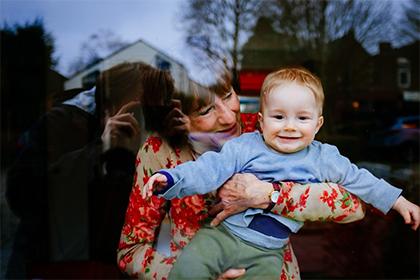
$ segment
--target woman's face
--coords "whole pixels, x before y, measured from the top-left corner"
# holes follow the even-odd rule
[[[234,90],[232,89],[223,96],[215,96],[214,102],[194,112],[189,115],[191,128],[189,133],[218,133],[234,137],[239,136],[241,132],[240,117],[240,107],[239,100]]]

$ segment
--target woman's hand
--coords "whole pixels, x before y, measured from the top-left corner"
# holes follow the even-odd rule
[[[136,101],[131,101],[121,107],[119,111],[114,115],[110,117],[107,117],[104,130],[101,137],[105,151],[115,147],[122,147],[127,149],[131,151],[136,154],[140,146],[141,138],[141,132],[140,127],[138,122],[133,115],[132,111],[138,109],[140,102]]]
[[[236,279],[244,275],[246,271],[244,268],[240,269],[232,268],[230,269],[229,269],[219,276],[216,280],[217,280]]]
[[[270,194],[273,189],[271,183],[261,181],[252,174],[235,174],[232,178],[225,183],[219,190],[218,195],[220,197],[221,201],[210,210],[210,215],[216,215],[216,216],[211,223],[212,226],[215,226],[231,215],[241,212],[249,208],[259,208],[264,209],[268,207],[270,202],[269,197]]]
[[[169,137],[186,134],[189,131],[190,127],[190,121],[188,117],[182,111],[181,104],[180,100],[172,99],[172,109],[165,118],[164,123],[164,128],[163,133],[164,133]]]

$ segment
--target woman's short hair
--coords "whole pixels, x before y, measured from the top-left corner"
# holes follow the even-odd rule
[[[209,85],[203,85],[191,80],[189,81],[188,88],[186,92],[180,91],[176,93],[176,98],[180,100],[182,105],[182,109],[184,114],[189,115],[214,102],[215,95],[222,97],[226,95],[232,88],[231,82],[232,82],[231,76],[228,71],[224,71],[219,75],[217,76],[214,82]]]

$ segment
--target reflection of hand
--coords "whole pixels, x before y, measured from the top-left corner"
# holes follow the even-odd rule
[[[181,102],[178,100],[173,99],[172,104],[173,108],[172,109],[165,118],[164,125],[164,133],[168,136],[173,136],[185,134],[189,131],[190,127],[190,121],[188,117],[182,112],[181,107]]]
[[[211,223],[212,226],[218,225],[223,220],[232,215],[243,211],[249,208],[259,208],[264,209],[268,207],[270,201],[269,199],[269,195],[273,189],[272,184],[261,181],[252,174],[235,174],[232,178],[225,183],[219,190],[218,194],[221,199],[222,200],[210,210],[210,214],[213,215],[218,214]]]
[[[141,139],[141,135],[140,128],[139,124],[131,112],[135,109],[141,105],[138,101],[132,101],[121,107],[121,108],[115,115],[106,119],[105,128],[102,134],[101,138],[104,144],[104,149],[105,151],[111,148],[118,147],[122,147],[137,153],[140,145]]]
[[[406,224],[411,224],[411,228],[416,231],[420,223],[420,207],[413,203],[407,200],[402,196],[400,196],[396,201],[393,206],[392,208],[398,212],[403,218]]]
[[[220,280],[235,279],[240,277],[244,275],[246,271],[246,270],[242,268],[242,269],[231,268],[227,270],[216,279],[216,280]]]

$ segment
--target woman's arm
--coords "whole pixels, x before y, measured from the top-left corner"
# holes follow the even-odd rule
[[[153,196],[148,200],[142,200],[141,191],[150,176],[156,171],[164,167],[168,168],[187,160],[192,160],[191,155],[187,152],[171,149],[165,141],[163,145],[160,138],[152,136],[148,138],[145,145],[140,151],[137,158],[136,174],[134,180],[134,186],[131,194],[124,224],[117,253],[118,257],[118,264],[121,270],[130,276],[142,279],[166,279],[176,258],[176,254],[180,248],[169,257],[165,257],[154,249],[154,245],[157,240],[157,236],[160,226],[168,208],[167,201]],[[221,275],[219,279],[234,279],[240,276],[244,273],[241,269],[231,268]],[[196,231],[196,228],[188,228],[183,230]],[[191,201],[197,207],[195,198]]]
[[[137,277],[143,279],[160,279],[167,276],[172,266],[174,257],[166,257],[158,253],[153,246],[157,240],[160,225],[166,214],[166,207],[167,201],[158,198],[154,196],[147,200],[142,199],[141,190],[150,175],[155,171],[165,167],[166,161],[169,157],[168,149],[165,149],[160,138],[156,137],[149,137],[142,149],[139,152],[136,162],[136,173],[134,179],[134,185],[130,197],[125,219],[117,252],[118,264],[121,270],[126,273],[131,277]]]
[[[354,195],[348,192],[340,185],[331,183],[299,184],[291,182],[280,182],[281,193],[275,206],[273,207],[272,212],[300,221],[329,221],[339,223],[350,223],[364,218],[364,209],[360,199]]]
[[[364,211],[361,203],[359,199],[346,191],[337,184],[323,183],[318,183],[302,184],[287,182],[281,182],[281,194],[276,204],[271,211],[274,213],[300,221],[331,221],[339,223],[347,223],[359,220],[364,217]],[[251,174],[236,174],[219,189],[219,195],[222,201],[212,209],[211,215],[219,212],[212,222],[212,225],[217,225],[226,218],[233,214],[243,211],[248,208],[257,208],[266,209],[270,203],[270,195],[274,188],[271,183],[261,181]]]

